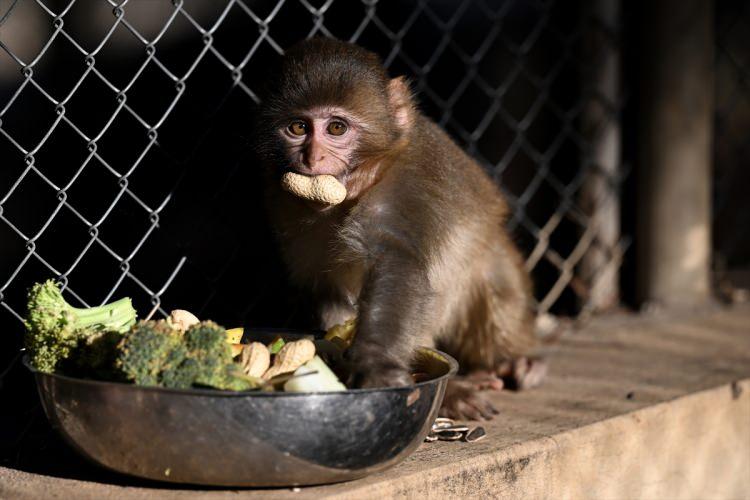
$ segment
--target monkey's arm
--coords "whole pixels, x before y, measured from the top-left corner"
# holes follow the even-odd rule
[[[376,387],[412,384],[408,369],[414,348],[431,335],[426,330],[428,326],[428,316],[433,295],[429,283],[425,266],[402,249],[389,248],[381,253],[372,267],[360,295],[357,334],[350,352],[355,373],[354,384],[363,387]]]

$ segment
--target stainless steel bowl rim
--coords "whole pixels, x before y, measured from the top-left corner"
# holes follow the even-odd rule
[[[237,391],[213,389],[208,388],[204,389],[197,388],[185,389],[170,388],[138,385],[124,382],[107,381],[75,377],[58,373],[41,372],[31,365],[28,354],[24,355],[22,359],[23,364],[33,373],[39,373],[50,377],[82,384],[87,384],[99,386],[106,386],[131,387],[139,391],[143,390],[185,395],[194,395],[224,397],[303,397],[312,395],[347,394],[356,394],[389,391],[407,390],[422,387],[453,376],[458,371],[458,363],[453,357],[441,351],[428,347],[419,347],[418,349],[428,350],[444,358],[450,369],[445,374],[412,385],[375,388],[367,388],[349,389],[342,391],[296,392],[287,392],[279,391],[271,392],[254,390],[250,391]]]

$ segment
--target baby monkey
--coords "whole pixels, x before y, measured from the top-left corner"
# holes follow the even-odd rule
[[[362,388],[412,384],[408,368],[415,346],[431,344],[458,358],[462,375],[449,383],[442,414],[459,418],[491,418],[496,411],[479,390],[501,388],[509,382],[521,388],[537,383],[545,367],[524,357],[535,344],[531,285],[520,255],[505,229],[508,208],[498,189],[482,168],[456,145],[443,130],[417,110],[409,86],[403,78],[390,79],[378,56],[353,44],[318,38],[301,42],[288,51],[271,74],[263,93],[257,132],[259,153],[269,173],[268,195],[272,220],[292,282],[313,294],[322,329],[357,316],[357,334],[349,355],[355,370],[353,384]],[[333,205],[306,200],[282,189],[280,179],[288,172],[310,176],[332,176],[347,189],[343,202]]]

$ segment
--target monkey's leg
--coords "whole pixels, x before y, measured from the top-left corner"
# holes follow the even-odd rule
[[[504,380],[493,370],[477,369],[463,375],[457,375],[448,381],[442,405],[440,411],[440,415],[455,419],[486,420],[492,419],[498,411],[490,400],[490,394],[504,389]]]
[[[441,416],[457,419],[482,420],[492,419],[499,412],[489,399],[492,392],[506,389],[513,390],[525,390],[539,385],[546,374],[548,366],[546,360],[521,357],[514,360],[501,363],[496,370],[477,369],[464,375],[459,375],[449,380],[440,412]]]
[[[488,407],[486,390],[525,389],[538,385],[546,372],[547,365],[542,360],[529,358],[524,355],[534,347],[533,316],[530,312],[529,300],[524,287],[498,287],[485,282],[479,286],[473,302],[467,310],[467,320],[464,329],[455,333],[443,344],[447,352],[455,356],[459,362],[462,376],[456,380],[456,387],[447,391],[443,406],[445,413],[468,418],[487,418],[488,412],[476,410],[478,400],[481,409]],[[506,271],[505,276],[514,271]]]
[[[476,380],[470,380],[467,376],[456,376],[448,382],[445,393],[443,402],[438,415],[459,420],[490,420],[499,412],[489,399],[486,392],[480,392],[476,387]]]
[[[468,383],[472,383],[477,390],[502,390],[506,387],[502,377],[493,370],[485,370],[477,369],[461,377]]]

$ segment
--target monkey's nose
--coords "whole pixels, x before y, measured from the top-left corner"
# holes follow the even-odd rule
[[[311,159],[308,163],[309,168],[314,171],[321,168],[325,166],[325,156],[321,156],[316,159]]]
[[[312,151],[306,156],[305,161],[306,165],[311,172],[316,173],[317,170],[325,169],[328,163],[328,159],[326,154],[319,150],[317,151]]]
[[[311,146],[312,147],[308,148],[305,160],[310,168],[314,168],[315,165],[324,161],[325,159],[325,154],[322,149]]]

